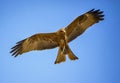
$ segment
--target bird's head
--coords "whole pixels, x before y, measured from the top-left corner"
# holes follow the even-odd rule
[[[66,31],[64,28],[61,28],[58,32],[62,34],[63,32],[65,35]]]
[[[61,28],[61,29],[57,31],[58,35],[65,36],[66,34],[66,30],[63,28]]]

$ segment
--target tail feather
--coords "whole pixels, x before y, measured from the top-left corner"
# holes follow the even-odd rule
[[[67,50],[68,48],[68,56],[70,60],[77,60],[79,58],[76,56],[75,55],[68,46]]]
[[[68,54],[69,59],[72,60],[77,60],[78,58],[78,57],[74,55],[74,54],[69,47],[70,46],[66,46],[65,49],[60,47],[59,48],[58,54],[56,59],[55,64],[59,64],[59,63],[67,61],[66,60],[66,54]]]
[[[59,49],[56,61],[55,60],[55,64],[62,63],[60,62],[65,62],[66,60],[66,56],[64,55],[66,55],[63,51],[63,49],[62,51],[60,47]]]

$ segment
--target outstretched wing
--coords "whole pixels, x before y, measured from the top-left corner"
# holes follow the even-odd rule
[[[103,11],[97,10],[91,9],[93,10],[91,10],[84,14],[78,17],[70,24],[65,28],[68,38],[69,43],[71,41],[80,35],[88,28],[94,24],[100,22],[98,21],[104,20],[103,16],[104,18],[104,15],[102,15]]]
[[[57,35],[56,33],[43,33],[39,34],[36,34],[32,36],[21,41],[17,42],[15,46],[11,48],[13,50],[9,53],[13,53],[11,54],[16,57],[17,56],[20,54],[21,55],[23,53],[28,52],[34,50],[42,50],[47,49],[54,48],[58,46]]]

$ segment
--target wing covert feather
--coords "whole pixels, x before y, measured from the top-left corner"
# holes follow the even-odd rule
[[[20,54],[34,50],[42,50],[47,49],[54,48],[58,46],[57,35],[56,33],[39,33],[41,34],[36,34],[21,41],[17,42],[15,46],[11,48],[13,50],[11,52],[14,57],[15,55],[15,57],[19,55]]]
[[[102,15],[103,11],[97,10],[91,9],[93,10],[91,10],[84,14],[78,17],[70,24],[65,28],[67,33],[68,39],[69,42],[73,40],[80,35],[88,28],[94,24],[100,22],[98,21],[104,20],[103,16],[104,18],[104,15]]]

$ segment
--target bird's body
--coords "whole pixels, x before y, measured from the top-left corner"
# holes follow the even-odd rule
[[[69,47],[68,42],[68,38],[66,32],[64,28],[60,29],[57,33],[59,36],[58,35],[59,39],[58,37],[59,44],[59,48],[57,58],[55,62],[55,65],[57,63],[64,62],[66,59],[66,55],[68,55],[69,59],[74,60],[78,59],[79,58],[75,56]]]
[[[93,9],[91,10],[80,16],[79,16],[71,23],[66,27],[61,29],[56,32],[50,33],[42,33],[36,34],[23,40],[16,43],[18,45],[15,45],[12,49],[11,53],[14,53],[11,55],[15,56],[15,57],[24,53],[27,52],[34,50],[40,50],[51,49],[59,46],[58,54],[57,58],[55,62],[55,64],[57,63],[64,62],[66,60],[66,56],[64,55],[69,55],[67,56],[71,59],[69,60],[74,60],[78,59],[78,57],[74,55],[74,54],[71,50],[68,44],[70,42],[76,38],[80,35],[88,28],[94,24],[100,22],[98,21],[104,20],[104,15],[102,15],[103,12],[99,10],[95,10]]]

